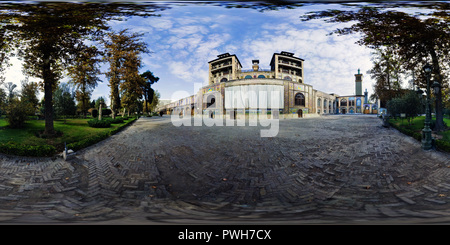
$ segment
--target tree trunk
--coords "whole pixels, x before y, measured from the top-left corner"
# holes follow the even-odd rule
[[[99,109],[99,115],[98,120],[102,120],[102,105],[100,102]]]
[[[83,95],[82,98],[82,108],[84,119],[86,119],[87,113],[86,105],[86,101],[84,96],[86,96],[86,91],[84,90],[86,90],[84,85],[83,83],[82,90]]]
[[[145,111],[148,116],[149,113],[148,112],[147,97],[148,97],[146,92],[144,92],[144,101],[145,105],[144,103],[145,107]]]
[[[443,116],[442,95],[442,76],[440,70],[439,62],[436,53],[434,49],[431,49],[430,53],[432,58],[434,73],[437,76],[433,79],[436,80],[440,85],[441,83],[441,89],[439,93],[437,94],[435,102],[436,116],[436,121],[434,131],[439,132],[444,130],[445,129],[445,125],[443,120]]]
[[[47,135],[54,135],[55,133],[53,121],[53,104],[52,100],[53,94],[53,82],[54,84],[52,73],[51,75],[50,63],[50,59],[48,54],[44,52],[43,57],[44,63],[42,73],[43,71],[44,89],[44,94],[45,122],[45,127],[44,134]]]

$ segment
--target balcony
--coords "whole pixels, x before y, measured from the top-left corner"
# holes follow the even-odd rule
[[[224,62],[218,62],[211,65],[211,70],[215,70],[220,69],[226,67],[228,67],[232,65],[232,61],[230,60],[228,60]]]
[[[290,61],[283,59],[279,59],[278,62],[280,64],[287,65],[292,67],[301,68],[301,63],[294,61]]]

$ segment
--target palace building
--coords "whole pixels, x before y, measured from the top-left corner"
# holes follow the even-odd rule
[[[304,82],[304,60],[298,57],[294,57],[294,53],[284,52],[274,53],[270,62],[270,69],[260,69],[258,60],[252,60],[252,69],[244,69],[237,56],[226,53],[218,55],[217,58],[208,62],[209,66],[208,85],[204,86],[194,95],[158,107],[157,111],[163,111],[169,115],[175,111],[183,115],[188,113],[192,115],[210,115],[211,117],[222,116],[235,119],[237,115],[266,112],[270,114],[275,110],[279,112],[279,117],[308,117],[326,114],[377,114],[377,104],[368,103],[367,91],[362,93],[362,75],[359,70],[355,77],[355,94],[344,96],[322,92],[314,89],[312,85]]]

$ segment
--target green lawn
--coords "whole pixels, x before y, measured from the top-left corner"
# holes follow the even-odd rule
[[[80,141],[87,138],[105,133],[121,126],[133,119],[130,119],[121,124],[111,124],[111,127],[107,128],[95,128],[89,127],[87,121],[93,118],[85,119],[67,119],[64,124],[64,120],[54,120],[54,129],[60,133],[59,137],[51,138],[43,138],[39,136],[44,129],[45,124],[44,120],[32,120],[26,121],[25,127],[21,129],[12,129],[7,127],[8,123],[3,117],[0,121],[0,144],[10,142],[27,145],[43,145],[45,144],[55,146],[58,151],[62,151],[64,148],[64,141],[68,144]]]
[[[407,129],[412,130],[418,133],[420,133],[424,126],[425,116],[421,116],[413,119],[410,126],[407,119],[391,119],[390,122],[393,123],[398,126],[403,127]],[[438,133],[443,136],[443,140],[450,142],[450,129],[443,132]],[[445,117],[444,119],[444,123],[449,127],[450,127],[450,118]],[[435,118],[432,119],[435,120]]]

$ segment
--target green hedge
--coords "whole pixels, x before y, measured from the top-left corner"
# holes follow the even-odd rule
[[[450,152],[450,142],[442,140],[436,140],[435,143],[436,143],[436,147],[440,150],[448,152]]]
[[[6,142],[8,143],[4,143],[0,144],[0,152],[3,153],[12,155],[25,156],[33,156],[40,157],[51,156],[55,154],[56,153],[56,149],[54,146],[50,145],[36,145],[38,146],[31,145],[27,145],[19,144],[12,142]]]
[[[404,128],[400,126],[395,125],[394,123],[390,123],[390,125],[402,133],[406,135],[410,136],[419,141],[423,140],[422,139],[422,134],[409,129]],[[447,152],[450,152],[450,142],[443,140],[434,140],[435,145],[437,149]]]
[[[45,157],[52,156],[56,153],[56,148],[51,145],[38,145],[38,146],[18,144],[14,142],[9,142],[5,143],[0,143],[0,153],[12,155],[22,156]],[[67,148],[76,151],[94,144],[99,142],[118,132],[125,127],[136,120],[136,118],[132,118],[127,123],[121,126],[99,135],[92,136],[77,142],[71,143],[67,145]]]
[[[88,121],[88,125],[91,127],[98,128],[107,128],[111,126],[111,121],[109,120],[103,120],[93,119]]]
[[[77,142],[71,143],[67,145],[67,148],[76,151],[82,149],[99,142],[118,132],[125,127],[136,120],[136,118],[131,118],[133,119],[129,121],[125,124],[110,131],[106,132],[105,133],[89,137]]]
[[[108,120],[111,124],[119,124],[124,123],[124,119],[122,118],[118,118],[119,117],[115,118],[108,118],[104,120]]]

